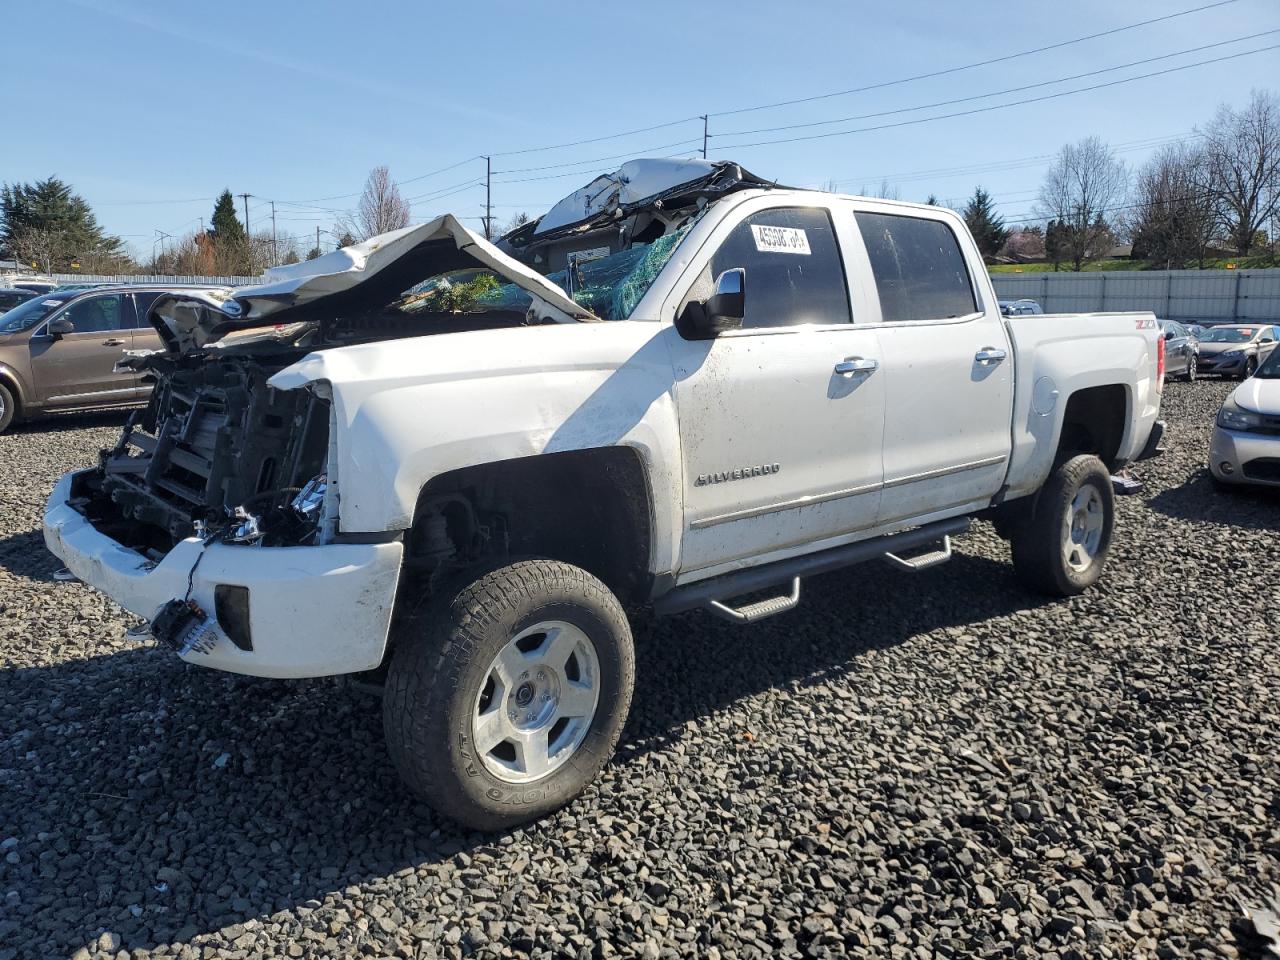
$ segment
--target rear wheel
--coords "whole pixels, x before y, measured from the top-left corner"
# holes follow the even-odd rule
[[[1080,455],[1071,458],[1057,468],[1041,490],[1034,508],[1017,526],[1010,541],[1015,570],[1024,583],[1036,590],[1051,596],[1065,597],[1079,594],[1096,582],[1103,572],[1109,553],[1114,522],[1115,503],[1110,474],[1100,459],[1092,455]]]
[[[4,432],[12,423],[16,414],[16,405],[14,396],[8,387],[0,382],[0,433]]]
[[[596,776],[615,749],[630,703],[635,672],[631,630],[619,602],[602,583],[584,570],[556,561],[530,560],[504,566],[433,602],[406,623],[389,668],[384,699],[384,728],[391,757],[404,780],[442,814],[480,831],[499,829],[542,816],[576,797]]]

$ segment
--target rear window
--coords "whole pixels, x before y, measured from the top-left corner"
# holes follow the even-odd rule
[[[941,320],[973,314],[977,309],[970,278],[958,241],[953,231],[942,221],[907,216],[857,212],[856,220],[867,250],[878,292],[884,322]]]

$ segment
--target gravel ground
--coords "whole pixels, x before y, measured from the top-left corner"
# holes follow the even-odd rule
[[[1104,583],[1082,599],[1050,604],[1028,595],[1013,578],[1005,545],[983,524],[961,542],[954,562],[910,579],[875,564],[810,581],[801,610],[744,631],[695,614],[660,624],[638,652],[638,692],[620,753],[588,796],[546,821],[496,837],[463,833],[405,795],[383,751],[377,703],[340,681],[269,682],[203,671],[123,634],[131,620],[84,585],[58,582],[36,527],[54,478],[115,438],[120,417],[51,421],[0,439],[0,957],[548,956],[1168,957],[1262,955],[1241,907],[1261,903],[1280,882],[1278,497],[1267,493],[1217,494],[1202,469],[1213,414],[1231,385],[1212,382],[1167,387],[1168,454],[1137,469],[1148,491],[1122,501],[1116,548]]]

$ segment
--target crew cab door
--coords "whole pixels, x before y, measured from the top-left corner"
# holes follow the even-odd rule
[[[113,368],[124,352],[132,347],[133,325],[132,309],[123,294],[114,292],[79,297],[46,318],[29,341],[33,384],[38,398],[49,406],[75,406],[86,403],[107,403],[127,401],[133,397],[135,375],[130,372],[116,373]],[[70,321],[74,327],[73,332],[57,336],[49,333],[49,323],[59,319]]]
[[[742,327],[709,340],[684,339],[678,326],[669,329],[682,452],[685,523],[678,580],[685,581],[799,552],[814,542],[853,536],[876,522],[879,493],[885,384],[876,369],[882,355],[875,329],[855,323],[864,306],[856,296],[851,307],[844,255],[853,233],[851,222],[838,227],[826,202],[777,204],[777,199],[757,198],[738,206],[708,236],[675,286],[676,314],[691,300],[706,300],[722,272],[738,268],[745,270],[745,314]],[[837,366],[857,362],[865,369],[855,373],[838,373]]]
[[[899,527],[987,502],[1003,485],[1010,453],[1014,358],[998,304],[975,279],[985,268],[960,221],[947,210],[922,211],[917,215],[904,215],[902,208],[860,203],[853,214],[877,294],[885,396],[884,487],[879,503],[878,526]]]

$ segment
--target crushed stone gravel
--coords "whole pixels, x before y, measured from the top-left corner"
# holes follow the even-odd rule
[[[464,833],[412,799],[395,779],[382,744],[378,704],[342,680],[276,682],[205,672],[124,633],[134,620],[84,584],[60,582],[37,529],[53,481],[116,439],[120,416],[60,418],[0,435],[0,958],[499,957],[1108,957],[1261,957],[1263,945],[1242,915],[1271,900],[1280,882],[1280,495],[1217,492],[1203,469],[1213,417],[1230,383],[1168,384],[1166,456],[1134,468],[1147,490],[1122,501],[1111,567],[1096,590],[1065,603],[1030,596],[1013,577],[1006,546],[985,523],[958,542],[954,562],[911,578],[874,564],[810,580],[800,610],[742,630],[696,614],[661,622],[637,648],[637,693],[618,756],[586,796],[545,821],[496,836]]]

